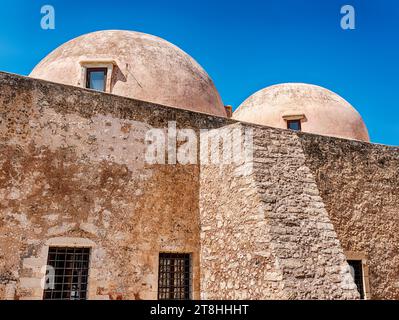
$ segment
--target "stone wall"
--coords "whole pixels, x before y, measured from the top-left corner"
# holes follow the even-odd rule
[[[371,298],[398,298],[398,173],[399,163],[398,148],[388,147],[245,124],[230,120],[87,90],[8,74],[0,73],[0,299],[42,299],[40,284],[49,246],[83,246],[92,248],[91,254],[88,298],[93,299],[157,299],[158,252],[184,252],[192,254],[193,276],[193,298],[216,299],[274,299],[357,298],[358,294],[348,272],[344,251],[366,254],[370,270]],[[222,130],[236,128],[253,130],[254,154],[246,163],[233,163],[218,165],[170,165],[150,164],[144,160],[145,134],[149,128],[166,128],[169,121],[176,121],[177,128],[194,129],[198,138],[200,129]]]
[[[199,298],[199,219],[198,206],[199,168],[195,165],[150,165],[144,161],[145,132],[149,127],[165,128],[168,120],[176,121],[178,127],[193,128],[219,126],[229,120],[202,115],[125,98],[8,74],[0,72],[0,299],[42,299],[41,283],[49,245],[77,246],[82,243],[92,248],[88,294],[90,299],[157,299],[158,255],[159,251],[192,253],[193,277],[193,298]]]
[[[305,156],[296,133],[288,131],[253,126],[253,161],[240,165],[202,167],[200,172],[201,186],[200,192],[201,234],[201,297],[209,299],[353,299],[358,298],[356,287],[351,278],[345,256],[318,191],[314,177],[305,163]]]
[[[399,299],[399,148],[312,135],[301,134],[300,138],[306,158],[306,163],[314,175],[319,190],[344,251],[357,253],[365,257],[365,263],[369,270],[370,294],[369,299]]]
[[[200,173],[200,210],[201,232],[201,299],[284,299],[282,275],[271,252],[268,228],[264,215],[264,207],[259,194],[253,174],[253,159],[249,161],[227,164],[202,166]],[[232,130],[238,128],[243,131],[243,126],[235,124],[230,126],[231,132],[228,136],[232,136]]]

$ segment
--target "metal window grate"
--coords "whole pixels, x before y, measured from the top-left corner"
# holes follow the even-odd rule
[[[352,276],[353,276],[354,280],[355,283],[358,289],[360,296],[361,299],[365,299],[364,298],[363,275],[362,262],[361,260],[349,260],[348,263],[350,267]]]
[[[50,247],[49,249],[47,265],[54,267],[54,285],[53,289],[49,288],[45,289],[43,293],[43,299],[48,300],[85,300],[87,296],[88,271],[89,265],[90,248],[72,248]]]
[[[166,253],[160,253],[159,258],[159,274],[158,295],[158,299],[165,300],[186,300],[190,299],[191,283],[190,254]]]
[[[86,73],[86,88],[93,89],[99,91],[106,91],[107,68],[87,68]]]

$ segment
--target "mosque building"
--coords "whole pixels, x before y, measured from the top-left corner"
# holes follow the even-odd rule
[[[339,95],[319,86],[301,83],[288,83],[269,86],[251,95],[234,111],[224,103],[209,75],[194,59],[173,44],[155,36],[131,31],[110,30],[90,33],[71,40],[55,49],[36,66],[28,77],[0,72],[0,241],[0,299],[394,299],[399,299],[399,148],[371,143],[366,125],[357,110]],[[171,122],[179,132],[174,147],[178,149],[186,141],[181,137],[189,131],[199,145],[204,130],[229,135],[236,147],[233,131],[250,132],[250,156],[241,162],[201,162],[200,148],[194,148],[194,163],[171,162],[173,156],[167,154],[165,163],[149,162],[146,156],[148,132],[154,129],[164,132]]]

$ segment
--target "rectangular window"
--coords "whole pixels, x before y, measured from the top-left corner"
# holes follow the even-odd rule
[[[87,68],[86,75],[86,88],[87,88],[99,91],[106,91],[107,68]]]
[[[364,299],[365,295],[364,293],[363,278],[363,274],[362,261],[360,260],[349,260],[346,262],[348,262],[350,269],[351,274],[358,289],[361,299]]]
[[[297,131],[301,131],[301,121],[299,120],[287,120],[287,129],[295,130]]]
[[[190,254],[166,253],[160,253],[159,258],[159,271],[158,294],[158,299],[165,300],[186,300],[190,299],[191,287],[191,277]]]
[[[90,248],[72,248],[50,247],[49,249],[47,265],[52,267],[54,271],[54,286],[44,290],[43,299],[48,300],[85,300],[87,297],[87,291]]]

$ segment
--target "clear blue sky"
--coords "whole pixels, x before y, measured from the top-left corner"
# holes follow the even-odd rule
[[[49,52],[69,39],[88,32],[107,29],[121,29],[134,30],[157,35],[177,45],[196,59],[212,77],[225,103],[237,107],[247,96],[264,87],[281,82],[305,82],[323,86],[339,94],[355,106],[364,118],[373,142],[399,146],[399,0],[246,0],[242,1],[226,0],[169,0],[113,1],[91,0],[82,1],[34,0],[0,0],[0,70],[25,75]],[[345,4],[352,4],[356,10],[356,29],[344,31],[340,27],[340,7]],[[40,7],[46,4],[54,5],[56,13],[56,29],[44,31],[40,27]]]

